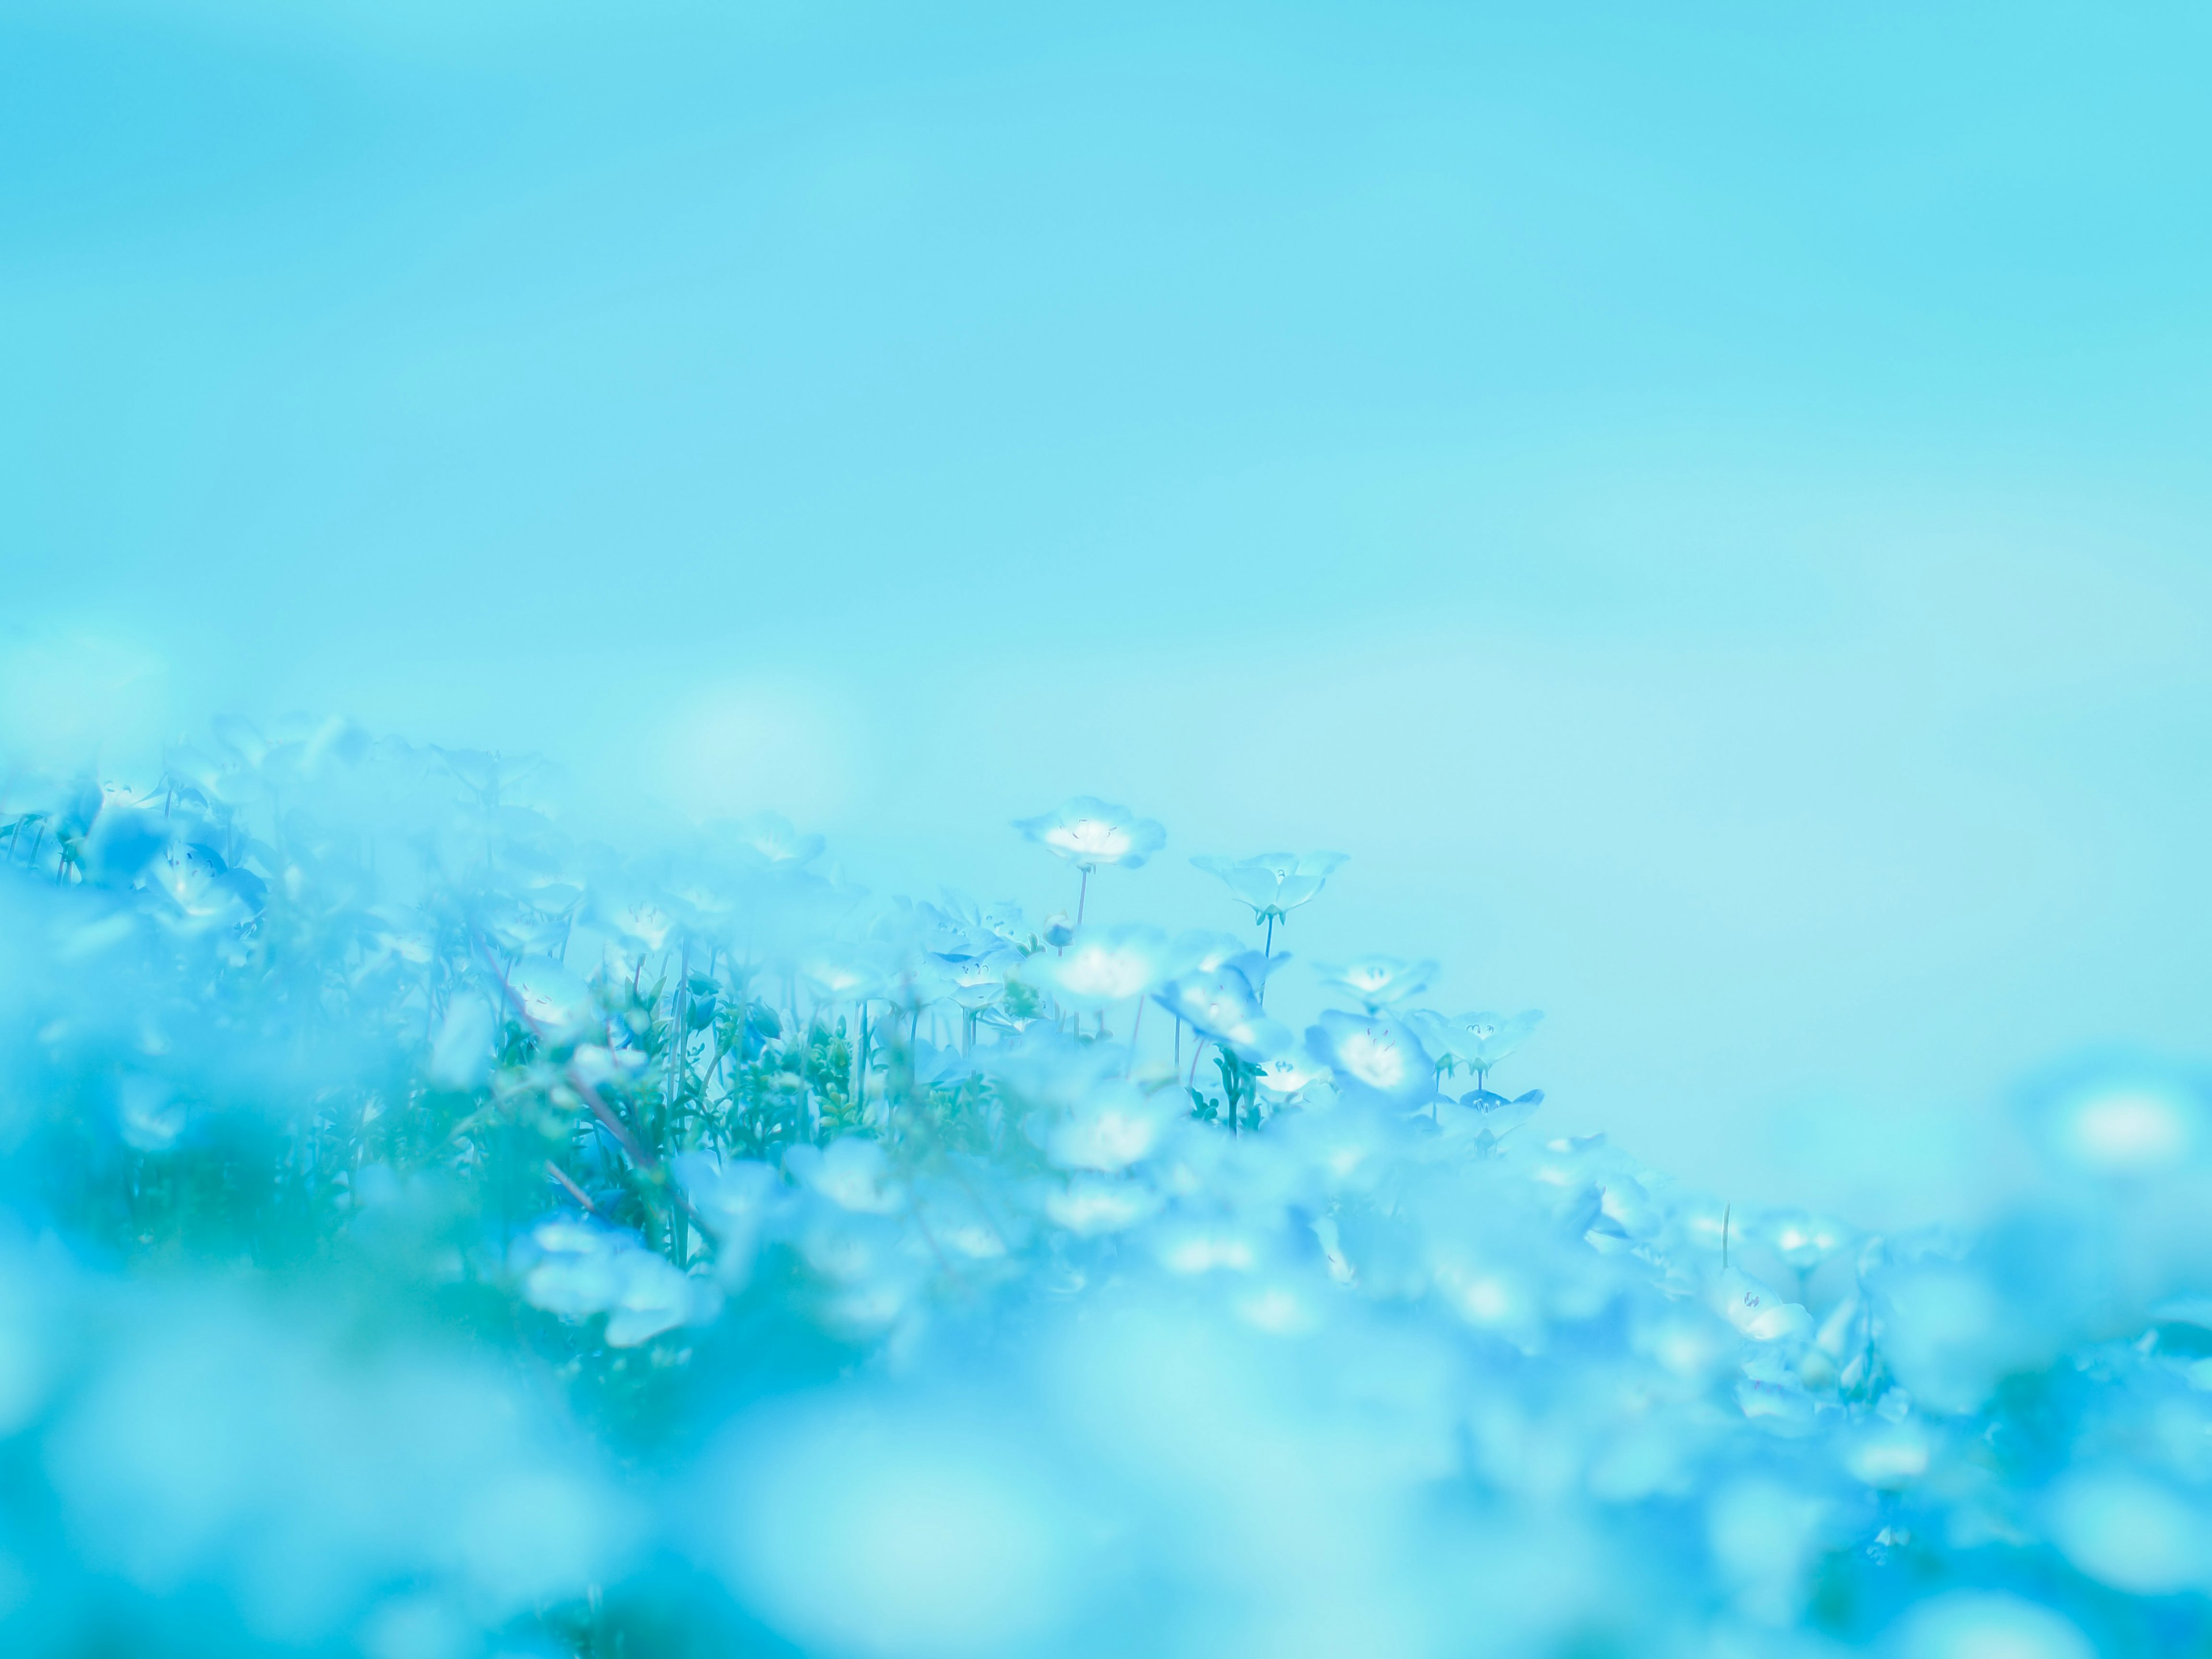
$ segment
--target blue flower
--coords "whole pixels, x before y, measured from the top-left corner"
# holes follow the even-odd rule
[[[1322,890],[1328,876],[1344,862],[1346,855],[1329,851],[1302,854],[1268,853],[1235,861],[1218,855],[1198,855],[1190,862],[1222,880],[1237,897],[1254,910],[1255,923],[1286,919],[1289,912],[1311,901]]]
[[[1168,1116],[1164,1097],[1151,1095],[1131,1085],[1121,1083],[1103,1085],[1050,1128],[1043,1143],[1048,1159],[1060,1168],[1114,1173],[1148,1157],[1167,1128]]]
[[[1171,973],[1176,976],[1212,974],[1231,963],[1243,974],[1255,992],[1264,996],[1267,978],[1293,958],[1289,953],[1272,957],[1250,948],[1248,943],[1232,934],[1193,929],[1177,935],[1170,949]]]
[[[798,963],[799,976],[809,992],[819,1001],[832,1003],[860,1003],[884,997],[890,978],[883,965],[859,950],[834,944],[811,953]]]
[[[612,1347],[635,1346],[686,1322],[711,1317],[717,1307],[712,1287],[690,1278],[630,1234],[585,1220],[558,1218],[539,1223],[517,1249],[527,1262],[520,1283],[524,1297],[533,1305],[566,1319],[579,1320],[605,1313],[605,1340]]]
[[[1441,1061],[1456,1062],[1484,1074],[1522,1044],[1544,1017],[1540,1010],[1529,1010],[1511,1017],[1489,1011],[1447,1016],[1420,1010],[1406,1017]]]
[[[1204,1037],[1224,1046],[1243,1060],[1255,1063],[1289,1045],[1289,1031],[1264,1013],[1253,975],[1256,970],[1262,983],[1266,975],[1256,951],[1222,963],[1211,972],[1192,971],[1170,980],[1155,993],[1155,1000]]]
[[[1131,926],[1102,930],[1093,929],[1076,933],[1064,955],[1036,960],[1059,1000],[1073,1007],[1097,1010],[1150,994],[1166,975],[1167,944],[1164,935],[1150,927]]]
[[[1745,1237],[1764,1238],[1790,1268],[1801,1274],[1808,1273],[1857,1241],[1853,1231],[1832,1219],[1797,1207],[1771,1213],[1745,1225]]]
[[[1071,799],[1055,811],[1034,818],[1015,821],[1015,829],[1086,872],[1104,866],[1138,867],[1164,844],[1165,830],[1158,821],[1137,817],[1129,809],[1085,795]]]
[[[1494,1141],[1528,1120],[1542,1103],[1546,1097],[1542,1090],[1534,1090],[1511,1098],[1480,1088],[1460,1097],[1459,1104],[1476,1113],[1480,1127]]]
[[[715,837],[746,862],[769,866],[801,867],[820,854],[825,843],[821,835],[799,833],[787,819],[775,812],[763,812],[737,822],[715,826]]]
[[[1013,962],[991,959],[964,963],[945,970],[950,987],[946,994],[954,1003],[969,1012],[979,1012],[995,1007],[1006,996],[1007,973]]]
[[[1308,1045],[1314,1056],[1332,1069],[1339,1089],[1351,1097],[1408,1110],[1426,1103],[1436,1093],[1436,1066],[1410,1029],[1389,1015],[1373,1012],[1363,1016],[1333,1011],[1323,1013],[1308,1033]]]
[[[1415,963],[1384,956],[1370,956],[1339,968],[1321,968],[1323,985],[1350,993],[1370,1012],[1403,1002],[1425,988],[1437,971],[1437,964],[1431,959]]]

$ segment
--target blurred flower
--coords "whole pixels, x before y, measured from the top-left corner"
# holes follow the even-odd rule
[[[1127,926],[1103,930],[1090,930],[1074,934],[1064,956],[1038,959],[1037,966],[1059,999],[1074,1008],[1099,1009],[1147,994],[1161,981],[1165,968],[1167,942],[1158,929],[1140,926]]]
[[[978,918],[981,926],[1009,947],[1018,951],[1033,945],[1034,941],[1028,930],[1021,904],[1011,900],[1002,900],[980,908]]]
[[[1247,940],[1230,933],[1194,929],[1178,935],[1169,949],[1173,974],[1212,973],[1226,963],[1238,960],[1249,976],[1256,975],[1262,978],[1289,957],[1268,959],[1252,951]]]
[[[1480,1088],[1460,1097],[1460,1104],[1477,1114],[1480,1128],[1494,1140],[1526,1121],[1542,1103],[1546,1097],[1542,1090],[1529,1091],[1513,1099]]]
[[[1137,818],[1128,809],[1088,796],[1074,798],[1054,812],[1015,823],[1014,828],[1085,872],[1105,866],[1137,867],[1164,844],[1165,830],[1157,821]]]
[[[1042,1204],[1046,1214],[1054,1224],[1079,1236],[1090,1237],[1127,1231],[1146,1220],[1159,1207],[1160,1199],[1151,1188],[1132,1182],[1079,1176],[1062,1188],[1049,1191]]]
[[[772,1167],[757,1160],[725,1159],[708,1152],[694,1151],[673,1160],[673,1171],[695,1208],[711,1230],[714,1241],[716,1275],[727,1290],[738,1290],[749,1279],[763,1231],[772,1224],[791,1196]]]
[[[1800,1273],[1809,1273],[1856,1242],[1856,1233],[1834,1220],[1800,1209],[1790,1209],[1756,1218],[1745,1227],[1746,1237],[1769,1242],[1787,1265]]]
[[[704,1288],[630,1235],[586,1220],[558,1218],[540,1223],[528,1236],[526,1254],[532,1258],[522,1279],[525,1297],[534,1305],[569,1320],[606,1314],[605,1340],[613,1347],[635,1346],[712,1310]]]
[[[1396,1005],[1423,990],[1437,970],[1435,961],[1410,962],[1385,956],[1364,957],[1340,968],[1321,968],[1322,985],[1349,993],[1371,1012]]]
[[[88,878],[109,884],[124,884],[134,879],[166,849],[169,842],[169,828],[159,812],[132,803],[121,794],[110,794],[100,807],[82,844],[82,864]]]
[[[1942,1594],[1912,1608],[1900,1624],[1900,1638],[1893,1646],[1899,1659],[2095,1659],[2096,1650],[2078,1627],[2057,1611],[2009,1593],[1960,1589]]]
[[[1881,1652],[1903,1659],[2087,1659],[2092,1651],[2196,1651],[2212,1633],[2212,1086],[2186,1066],[2102,1055],[2023,1097],[2044,1168],[1978,1231],[1862,1235],[1838,1219],[1690,1192],[1603,1140],[1514,1133],[1544,1098],[1475,1088],[1425,1121],[1439,1060],[1487,1074],[1538,1017],[1395,1012],[1430,967],[1370,959],[1337,976],[1366,1012],[1324,1014],[1298,1049],[1261,1005],[1277,959],[1227,934],[1049,927],[1055,957],[1006,908],[868,901],[793,872],[814,850],[781,830],[673,865],[580,853],[517,796],[530,772],[494,757],[372,750],[341,726],[235,731],[220,762],[179,760],[158,788],[0,777],[0,1412],[18,1524],[0,1530],[0,1622],[17,1652],[334,1652],[392,1659],[726,1645],[736,1629],[814,1651],[894,1659],[1066,1651],[1421,1650],[1480,1610],[1486,1651]],[[1139,1053],[1038,1014],[1152,996],[1199,1033],[1185,1089]],[[1264,921],[1300,901],[1279,869],[1241,895]],[[1435,1483],[1458,1472],[1483,1500],[1437,1511]],[[378,804],[417,789],[421,822]]]
[[[1259,1062],[1257,1079],[1258,1086],[1272,1094],[1285,1097],[1295,1095],[1312,1083],[1327,1079],[1330,1074],[1327,1067],[1295,1051],[1276,1054]]]
[[[498,1024],[489,1006],[477,997],[463,995],[453,1000],[441,1024],[426,1065],[426,1077],[436,1088],[465,1092],[481,1085],[489,1074],[493,1060]]]
[[[1333,1011],[1323,1013],[1308,1033],[1308,1046],[1316,1059],[1330,1068],[1340,1088],[1350,1096],[1395,1108],[1411,1109],[1425,1104],[1436,1095],[1436,1067],[1411,1030],[1395,1018],[1378,1013],[1359,1016]]]
[[[143,1152],[166,1152],[177,1143],[187,1126],[188,1114],[185,1103],[174,1098],[171,1085],[159,1077],[134,1073],[122,1079],[117,1088],[117,1110],[118,1130],[126,1144]]]
[[[613,1048],[601,1043],[578,1044],[570,1056],[569,1066],[573,1076],[596,1090],[626,1085],[635,1081],[649,1065],[649,1055],[636,1048]]]
[[[234,891],[220,883],[227,867],[218,853],[207,846],[172,841],[152,862],[149,872],[150,884],[167,896],[184,916],[196,921],[226,918],[228,912],[242,921],[245,913]]]
[[[1000,1002],[1006,994],[1006,968],[990,962],[972,962],[962,964],[950,975],[951,1000],[960,1007],[972,1012],[989,1008]]]
[[[1044,1144],[1048,1159],[1060,1168],[1113,1173],[1146,1158],[1158,1140],[1168,1116],[1167,1104],[1130,1084],[1103,1085],[1052,1127]]]
[[[2062,1073],[2055,1084],[2046,1084],[2028,1097],[2032,1119],[2047,1152],[2057,1166],[2069,1174],[2110,1179],[2142,1179],[2170,1174],[2194,1162],[2212,1141],[2212,1091],[2200,1078],[2155,1062],[2095,1060]]]
[[[648,899],[637,899],[616,906],[607,915],[607,923],[625,939],[643,946],[647,951],[656,951],[664,947],[674,925],[673,918],[659,904]]]
[[[1488,1011],[1448,1016],[1419,1010],[1405,1016],[1439,1060],[1466,1065],[1479,1073],[1486,1073],[1520,1046],[1542,1019],[1541,1011],[1529,1011],[1510,1017]]]
[[[825,845],[819,834],[801,834],[781,814],[763,812],[734,823],[715,826],[715,839],[752,862],[769,867],[799,867],[817,856]]]
[[[577,975],[556,959],[538,957],[524,961],[507,978],[514,1009],[529,1024],[553,1036],[573,1032],[592,1023],[596,1013],[590,989]]]
[[[882,966],[859,950],[848,947],[830,947],[812,952],[799,962],[799,975],[810,993],[819,1001],[836,1003],[864,1001],[883,997],[890,977]]]
[[[1243,1060],[1255,1062],[1289,1046],[1290,1033],[1263,1012],[1250,972],[1258,963],[1257,952],[1224,963],[1211,973],[1189,973],[1167,981],[1155,994],[1155,1000],[1204,1037],[1224,1045]]]
[[[799,1186],[817,1194],[840,1208],[858,1213],[888,1213],[901,1208],[905,1200],[891,1181],[884,1149],[878,1140],[845,1136],[823,1147],[804,1145],[789,1147],[784,1158],[785,1169]]]
[[[2071,1470],[2057,1485],[2047,1501],[2054,1540],[2075,1567],[2100,1582],[2133,1594],[2153,1595],[2212,1590],[2212,1524],[2205,1506],[2167,1483],[2119,1467]]]

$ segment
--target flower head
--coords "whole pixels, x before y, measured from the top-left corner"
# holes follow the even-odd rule
[[[700,1285],[629,1233],[579,1219],[558,1218],[539,1223],[520,1245],[517,1255],[526,1264],[520,1280],[523,1295],[533,1305],[571,1321],[606,1313],[605,1340],[611,1347],[635,1346],[693,1319],[711,1317],[717,1304],[710,1286]]]
[[[1323,985],[1350,993],[1371,1012],[1399,1004],[1424,989],[1437,971],[1437,963],[1431,960],[1413,963],[1386,956],[1370,956],[1339,968],[1322,968]]]
[[[1055,811],[1034,818],[1015,821],[1014,827],[1057,855],[1086,871],[1110,866],[1138,867],[1164,844],[1165,829],[1157,821],[1136,817],[1127,808],[1086,796],[1073,798]]]
[[[1167,955],[1166,938],[1156,929],[1139,925],[1103,929],[1086,929],[1075,933],[1064,956],[1036,960],[1061,1001],[1078,1007],[1098,1009],[1150,993],[1164,975]]]
[[[775,812],[762,812],[736,822],[716,826],[717,837],[745,862],[773,867],[804,866],[820,854],[825,842],[820,835],[799,833],[787,819]]]
[[[1448,1016],[1421,1011],[1407,1016],[1407,1019],[1440,1060],[1453,1060],[1486,1073],[1521,1045],[1542,1019],[1541,1011],[1529,1010],[1511,1017],[1489,1011]]]
[[[1252,971],[1260,962],[1256,952],[1223,963],[1212,972],[1189,972],[1167,981],[1155,994],[1155,1000],[1206,1038],[1220,1043],[1243,1059],[1254,1062],[1289,1045],[1289,1032],[1262,1011]]]
[[[1301,854],[1267,853],[1236,861],[1218,855],[1199,855],[1191,860],[1195,866],[1222,879],[1237,898],[1253,909],[1255,921],[1285,918],[1289,912],[1310,902],[1320,893],[1328,876],[1344,862],[1346,855],[1328,851]]]
[[[1255,963],[1261,962],[1260,953],[1252,951],[1244,939],[1229,933],[1192,929],[1176,937],[1171,951],[1176,974],[1214,972],[1224,963],[1250,956]],[[1264,963],[1261,967],[1272,971],[1273,963]],[[1287,952],[1282,960],[1288,960]]]
[[[985,961],[963,963],[946,969],[951,1001],[963,1009],[974,1013],[993,1007],[1005,997],[1006,990],[1006,972],[1012,963]]]
[[[1332,1069],[1339,1087],[1347,1095],[1380,1104],[1411,1109],[1424,1104],[1436,1094],[1435,1066],[1412,1030],[1387,1014],[1355,1015],[1331,1010],[1308,1033],[1308,1047],[1316,1058]]]
[[[1044,1141],[1048,1160],[1063,1169],[1119,1172],[1149,1155],[1166,1129],[1168,1114],[1162,1101],[1126,1083],[1105,1085],[1051,1127]]]
[[[1801,1209],[1788,1209],[1753,1218],[1745,1228],[1747,1237],[1763,1237],[1791,1268],[1802,1273],[1809,1273],[1857,1241],[1852,1231],[1836,1220]]]
[[[1257,1069],[1257,1085],[1271,1094],[1287,1098],[1300,1092],[1310,1084],[1328,1079],[1328,1069],[1304,1054],[1288,1049],[1261,1061]]]
[[[882,997],[889,977],[880,966],[860,951],[831,945],[811,954],[799,963],[799,974],[806,988],[819,1000],[832,1002],[859,1002]]]
[[[1479,1088],[1462,1097],[1458,1103],[1474,1112],[1483,1132],[1493,1143],[1530,1117],[1543,1103],[1546,1095],[1542,1090],[1532,1090],[1513,1098]]]

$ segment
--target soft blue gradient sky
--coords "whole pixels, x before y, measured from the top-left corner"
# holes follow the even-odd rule
[[[97,732],[112,755],[220,708],[342,709],[422,738],[549,750],[608,817],[644,797],[690,814],[777,803],[826,829],[870,878],[1057,896],[1003,823],[1084,789],[1167,819],[1170,857],[1104,895],[1134,915],[1216,903],[1185,854],[1331,844],[1355,856],[1291,947],[1443,956],[1451,1001],[1547,1007],[1521,1077],[1552,1088],[1558,1115],[1717,1186],[1845,1203],[1881,1219],[1958,1206],[1990,1176],[1980,1137],[2013,1081],[2087,1045],[2204,1054],[2212,982],[2212,17],[2184,5],[973,7],[18,2],[0,15],[0,724],[58,752]]]

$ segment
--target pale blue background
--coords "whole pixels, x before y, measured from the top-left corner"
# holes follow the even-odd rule
[[[1541,1004],[1553,1017],[1515,1079],[1551,1086],[1559,1124],[1612,1127],[1637,1152],[1729,1189],[1846,1204],[1876,1219],[1957,1208],[1996,1178],[1983,1137],[2017,1079],[2091,1044],[2203,1054],[2211,990],[2212,21],[2182,5],[895,6],[18,2],[0,11],[0,714],[16,747],[63,758],[98,737],[112,765],[220,708],[341,709],[424,739],[548,749],[605,823],[783,804],[877,884],[952,879],[1048,905],[1055,877],[1001,827],[1079,788],[1129,799],[1170,824],[1164,863],[1100,890],[1113,914],[1231,916],[1183,855],[1333,844],[1354,858],[1290,943],[1444,957],[1451,1003]]]

